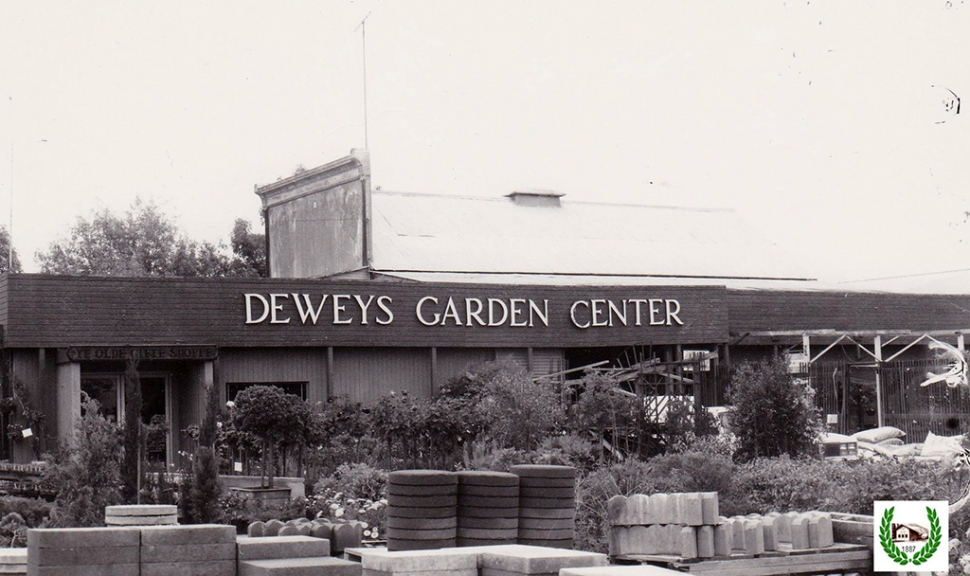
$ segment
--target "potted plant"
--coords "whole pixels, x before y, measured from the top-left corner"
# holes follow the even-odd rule
[[[235,399],[231,417],[233,425],[240,431],[251,435],[259,441],[263,463],[259,489],[234,489],[241,491],[250,492],[259,497],[269,499],[278,499],[282,492],[286,490],[288,499],[288,488],[278,489],[274,488],[274,472],[277,449],[284,443],[300,443],[303,439],[309,418],[309,409],[303,400],[275,386],[256,385],[245,389],[239,393]]]

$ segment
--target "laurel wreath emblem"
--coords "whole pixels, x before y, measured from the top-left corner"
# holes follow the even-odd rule
[[[891,524],[894,512],[894,506],[885,510],[880,524],[879,539],[882,548],[893,561],[901,565],[905,565],[911,562],[914,566],[922,564],[932,557],[939,547],[942,539],[942,531],[937,513],[931,508],[927,506],[927,517],[930,523],[930,533],[928,541],[919,551],[915,552],[911,558],[894,543],[891,534]]]

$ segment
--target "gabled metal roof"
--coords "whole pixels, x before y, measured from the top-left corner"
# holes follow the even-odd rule
[[[377,272],[459,274],[615,276],[729,279],[809,279],[798,264],[757,233],[734,210],[651,205],[572,202],[563,197],[557,205],[527,205],[509,198],[481,198],[373,191],[372,224],[374,251],[374,268]]]

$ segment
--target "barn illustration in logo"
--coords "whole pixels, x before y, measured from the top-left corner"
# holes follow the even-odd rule
[[[892,523],[892,541],[898,543],[926,542],[929,538],[930,532],[929,528],[917,524],[903,523]]]

